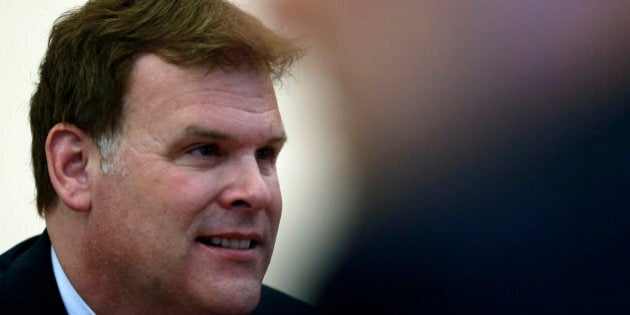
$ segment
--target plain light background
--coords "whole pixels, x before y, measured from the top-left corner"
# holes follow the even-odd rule
[[[278,168],[284,204],[282,219],[273,259],[264,282],[309,302],[314,302],[315,293],[331,264],[343,249],[346,242],[342,235],[347,228],[353,203],[353,196],[351,153],[348,149],[344,134],[341,102],[336,98],[333,85],[317,75],[317,60],[307,57],[294,68],[293,75],[277,87],[278,98],[289,140],[278,161]],[[0,171],[0,253],[25,239],[44,230],[44,222],[36,213],[30,161],[30,132],[28,122],[29,100],[38,79],[38,66],[45,51],[49,31],[55,19],[64,12],[85,2],[77,0],[0,0],[0,62],[2,72],[0,76]],[[232,1],[270,25],[274,24],[265,13],[264,1]]]

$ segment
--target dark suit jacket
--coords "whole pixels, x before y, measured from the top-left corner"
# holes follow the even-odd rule
[[[45,230],[42,235],[31,238],[15,246],[0,256],[0,314],[67,314],[62,301],[53,272],[50,252],[51,242]],[[253,314],[309,314],[314,312],[312,307],[300,301],[274,289],[263,285],[261,301]]]

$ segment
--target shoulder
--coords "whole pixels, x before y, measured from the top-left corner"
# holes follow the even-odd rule
[[[259,304],[252,314],[256,315],[269,314],[316,314],[314,307],[302,301],[288,295],[282,292],[267,286],[263,285]]]
[[[10,269],[14,262],[20,258],[27,250],[31,248],[34,244],[38,240],[39,236],[34,236],[14,246],[10,249],[0,255],[0,275],[4,275]]]
[[[38,236],[35,236],[24,241],[14,246],[0,255],[0,315],[5,311],[7,301],[12,299],[12,292],[9,290],[13,288],[12,278],[13,278],[12,274],[19,269],[24,256],[29,250],[37,242]]]
[[[45,230],[42,235],[31,238],[22,242],[0,255],[0,314],[45,314],[66,314],[65,309],[62,302],[53,273],[50,256],[50,241]]]

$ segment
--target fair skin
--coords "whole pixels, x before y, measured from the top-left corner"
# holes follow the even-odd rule
[[[114,155],[102,161],[96,145],[75,126],[59,124],[52,129],[47,144],[51,179],[61,202],[45,216],[51,239],[66,274],[84,300],[98,313],[176,313],[241,314],[249,312],[258,304],[262,280],[271,258],[282,207],[274,160],[286,140],[271,81],[267,74],[248,71],[226,71],[204,67],[182,68],[165,62],[156,56],[148,54],[136,60],[124,101],[125,112]]]

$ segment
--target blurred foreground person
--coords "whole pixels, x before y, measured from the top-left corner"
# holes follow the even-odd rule
[[[306,304],[261,284],[273,251],[282,205],[275,164],[286,137],[274,93],[272,78],[279,79],[301,52],[294,44],[264,27],[259,21],[229,3],[220,0],[152,1],[94,0],[62,16],[53,26],[46,55],[40,69],[40,79],[31,102],[32,155],[39,213],[46,219],[46,230],[41,235],[22,242],[0,256],[0,314],[246,314],[304,314],[313,310]]]
[[[630,105],[628,101],[628,8],[628,1],[313,1],[277,0],[277,13],[316,41],[311,45],[327,54],[331,71],[348,103],[350,132],[356,145],[356,163],[361,163],[362,187],[361,205],[356,211],[358,231],[350,236],[354,242],[323,290],[320,305],[327,314],[620,314],[630,309],[630,253]]]

